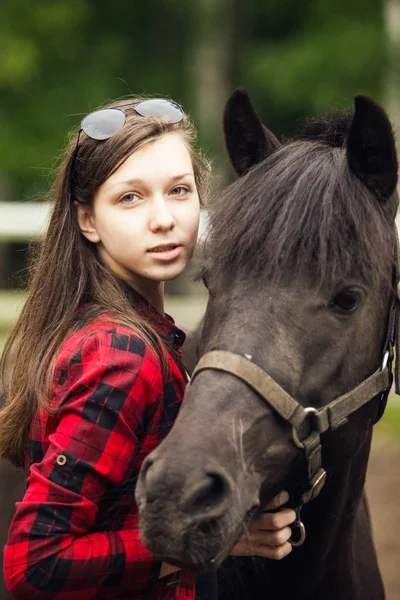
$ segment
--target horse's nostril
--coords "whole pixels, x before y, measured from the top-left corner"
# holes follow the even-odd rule
[[[218,519],[214,518],[206,520],[197,524],[197,528],[204,536],[213,535],[215,536],[215,532],[217,531],[218,523]]]
[[[149,470],[152,466],[154,463],[154,461],[148,457],[147,457],[143,463],[140,474],[143,481],[145,480]]]
[[[210,505],[214,504],[214,502],[219,500],[225,489],[225,485],[222,477],[217,474],[211,473],[207,475],[207,480],[204,481],[201,486],[192,496],[192,500],[194,507],[198,506],[203,508],[207,508],[209,504]]]
[[[151,503],[156,501],[162,496],[163,486],[163,476],[162,478],[164,462],[155,458],[151,458],[147,457],[143,463],[140,472],[140,476],[138,490],[139,488],[139,495],[144,502]]]
[[[182,506],[185,511],[193,513],[201,513],[220,506],[227,497],[231,489],[230,483],[224,474],[215,472],[207,472],[203,480],[192,487],[184,496],[182,500]]]

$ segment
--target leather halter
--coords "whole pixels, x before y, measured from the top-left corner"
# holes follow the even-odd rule
[[[192,382],[203,370],[214,370],[229,373],[245,383],[254,391],[286,421],[292,425],[293,440],[296,446],[304,450],[308,468],[308,483],[302,496],[300,505],[297,509],[298,519],[295,524],[300,528],[300,540],[296,542],[291,541],[292,545],[301,545],[305,539],[305,528],[300,519],[301,506],[316,498],[325,484],[326,472],[321,465],[321,444],[320,435],[329,430],[334,430],[347,423],[349,416],[371,400],[381,394],[381,405],[376,422],[380,419],[385,409],[388,395],[393,381],[392,368],[395,346],[397,359],[395,370],[395,379],[396,393],[400,395],[400,283],[399,242],[396,228],[395,235],[396,241],[395,246],[394,275],[396,291],[389,310],[388,327],[382,363],[378,370],[350,391],[340,396],[321,408],[304,407],[281,387],[277,382],[251,360],[251,356],[238,354],[228,351],[216,350],[206,353],[199,361],[192,375]],[[299,431],[310,431],[303,439],[299,439]]]

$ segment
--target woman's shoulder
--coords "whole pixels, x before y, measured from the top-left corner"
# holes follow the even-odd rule
[[[149,371],[161,370],[160,360],[155,351],[138,332],[118,322],[107,313],[103,312],[85,323],[81,323],[69,331],[57,354],[57,366],[64,369],[77,364],[88,365],[92,363],[120,364],[121,367],[140,369],[145,365]]]

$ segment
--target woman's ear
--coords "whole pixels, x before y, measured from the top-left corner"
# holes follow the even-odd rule
[[[100,241],[100,237],[98,233],[94,224],[92,212],[90,208],[75,201],[74,203],[76,207],[77,211],[77,216],[79,227],[82,233],[89,241],[93,243],[97,243]]]

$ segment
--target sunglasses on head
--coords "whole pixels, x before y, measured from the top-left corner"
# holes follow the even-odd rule
[[[183,119],[184,115],[183,107],[167,99],[151,99],[136,103],[123,105],[116,107],[101,109],[95,111],[87,115],[81,122],[81,130],[89,137],[96,140],[104,140],[109,138],[122,128],[126,121],[126,113],[124,109],[129,109],[133,110],[138,114],[144,117],[165,117],[169,119],[171,123],[178,123]]]
[[[72,202],[73,194],[73,176],[78,152],[80,136],[82,131],[91,139],[102,141],[108,139],[121,129],[124,125],[126,121],[126,110],[133,110],[138,114],[144,117],[159,118],[168,118],[171,123],[177,123],[183,120],[184,116],[184,112],[182,106],[172,101],[165,99],[150,99],[134,103],[130,103],[115,107],[96,110],[83,118],[78,135],[77,142],[72,158],[70,172],[70,196]]]

